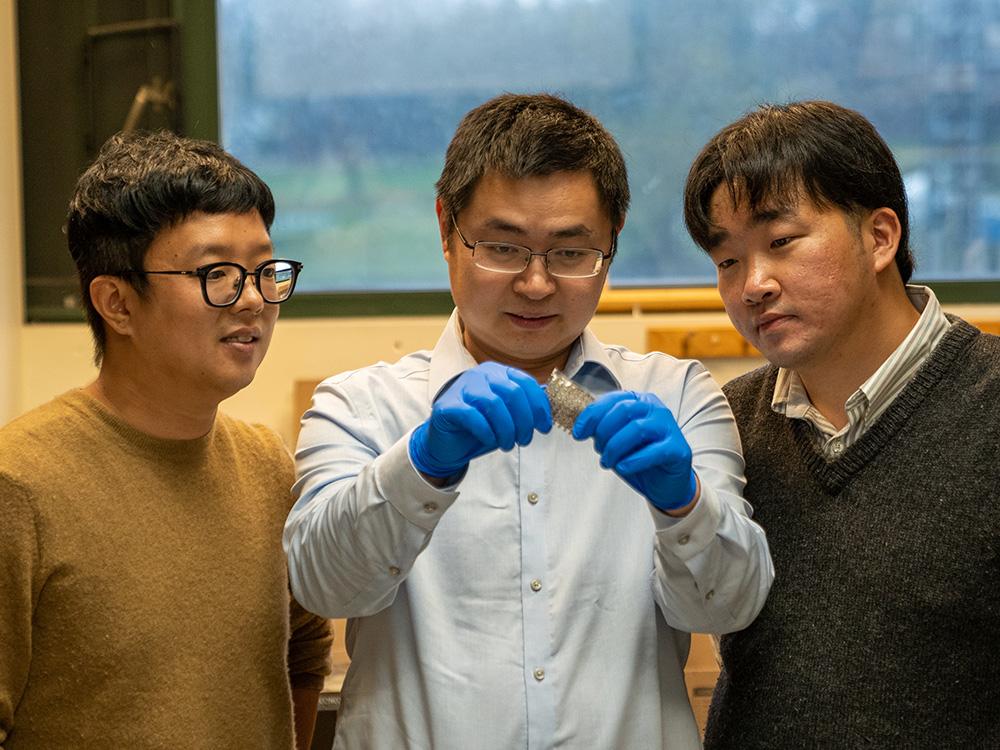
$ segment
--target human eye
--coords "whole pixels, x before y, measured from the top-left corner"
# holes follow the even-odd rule
[[[737,263],[739,252],[731,248],[723,247],[720,245],[710,249],[708,254],[710,258],[719,272],[729,269]]]
[[[775,249],[786,247],[790,243],[793,241],[794,237],[787,236],[783,236],[775,239],[771,241],[770,246]]]
[[[518,245],[500,242],[482,242],[477,245],[485,259],[502,269],[513,268],[524,262],[524,258],[530,251]]]
[[[209,281],[217,281],[225,278],[229,275],[226,267],[214,267],[206,270],[204,276]]]
[[[520,255],[522,248],[516,245],[503,243],[484,243],[491,253],[499,257],[511,257]]]
[[[551,251],[550,254],[559,260],[569,262],[578,262],[593,254],[590,250],[575,248],[560,248]]]

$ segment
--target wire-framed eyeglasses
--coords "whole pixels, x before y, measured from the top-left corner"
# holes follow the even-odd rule
[[[251,271],[239,264],[231,262],[216,262],[207,264],[192,270],[135,270],[131,272],[147,275],[162,275],[195,276],[199,278],[205,303],[213,307],[227,307],[235,304],[242,294],[247,276],[252,276],[259,294],[266,303],[277,304],[286,301],[291,296],[303,264],[297,261],[284,259],[270,259],[259,264]]]
[[[556,247],[543,252],[536,252],[529,248],[511,243],[486,241],[468,242],[459,228],[454,214],[452,214],[452,222],[464,246],[472,251],[473,260],[476,266],[484,270],[508,274],[520,274],[529,266],[532,256],[541,256],[544,260],[547,272],[554,277],[567,278],[590,278],[598,275],[603,267],[604,261],[613,257],[616,251],[617,233],[612,233],[611,249],[607,252],[594,248]]]

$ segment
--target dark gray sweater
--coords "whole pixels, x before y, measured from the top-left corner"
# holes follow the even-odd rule
[[[739,424],[747,465],[747,496],[767,534],[777,574],[767,602],[757,620],[745,630],[722,638],[724,667],[711,706],[705,748],[1000,748],[1000,341],[958,320],[901,394],[866,433],[837,460],[828,464],[810,441],[807,424],[775,414],[770,407],[777,370],[770,365],[729,383],[725,388]]]

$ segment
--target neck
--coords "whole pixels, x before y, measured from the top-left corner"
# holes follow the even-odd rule
[[[468,331],[460,321],[462,333],[462,342],[477,363],[492,361],[497,362],[503,365],[517,368],[529,374],[539,382],[545,384],[555,368],[563,369],[568,361],[572,344],[563,350],[535,359],[522,359],[514,358],[488,347],[482,346],[470,336]]]
[[[529,374],[540,384],[546,383],[555,369],[564,369],[569,355],[568,350],[556,356],[538,360],[516,360],[494,356],[479,352],[470,350],[477,363],[491,361],[498,362],[503,365],[517,368]]]
[[[853,330],[846,332],[838,346],[832,348],[825,356],[796,369],[814,407],[839,430],[847,424],[846,402],[855,391],[878,370],[899,346],[916,324],[920,316],[903,289],[898,292],[878,299],[876,303],[864,310]]]
[[[546,383],[555,369],[564,369],[568,358],[568,351],[561,356],[547,360],[533,363],[505,363],[511,366],[516,367],[526,372],[533,377],[541,384]]]
[[[96,380],[84,388],[85,392],[94,397],[121,419],[134,428],[152,437],[183,440],[201,438],[212,429],[217,411],[218,402],[199,402],[193,399],[173,398],[144,384],[139,384],[118,369],[105,361]]]

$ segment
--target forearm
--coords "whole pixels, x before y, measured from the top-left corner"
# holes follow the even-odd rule
[[[320,693],[319,689],[292,687],[292,693],[296,746],[296,750],[309,750],[311,744],[317,718],[318,704]]]
[[[656,549],[656,598],[668,622],[674,627],[693,632],[723,633],[741,629],[750,624],[763,606],[773,578],[773,568],[764,531],[749,518],[752,510],[742,497],[745,479],[739,438],[732,412],[720,389],[705,373],[698,372],[686,384],[678,421],[692,450],[692,466],[700,484],[697,500],[682,518],[667,518],[653,511],[657,528]]]
[[[414,561],[429,541],[434,527],[458,494],[440,491],[422,480],[409,463],[405,437],[382,455],[369,460],[365,466],[345,466],[343,457],[319,451],[300,461],[300,499],[287,520],[284,539],[293,594],[304,607],[326,617],[359,617],[374,614],[390,604]]]
[[[294,598],[289,597],[289,635],[287,659],[288,675],[292,690],[297,748],[309,748],[317,715],[317,704],[325,678],[331,672],[331,649],[333,642],[333,623],[305,610]]]
[[[689,515],[680,521],[657,524],[655,597],[668,623],[673,627],[690,632],[725,633],[742,629],[751,623],[763,606],[773,580],[774,571],[764,532],[742,509],[740,499],[703,487],[701,498]]]

